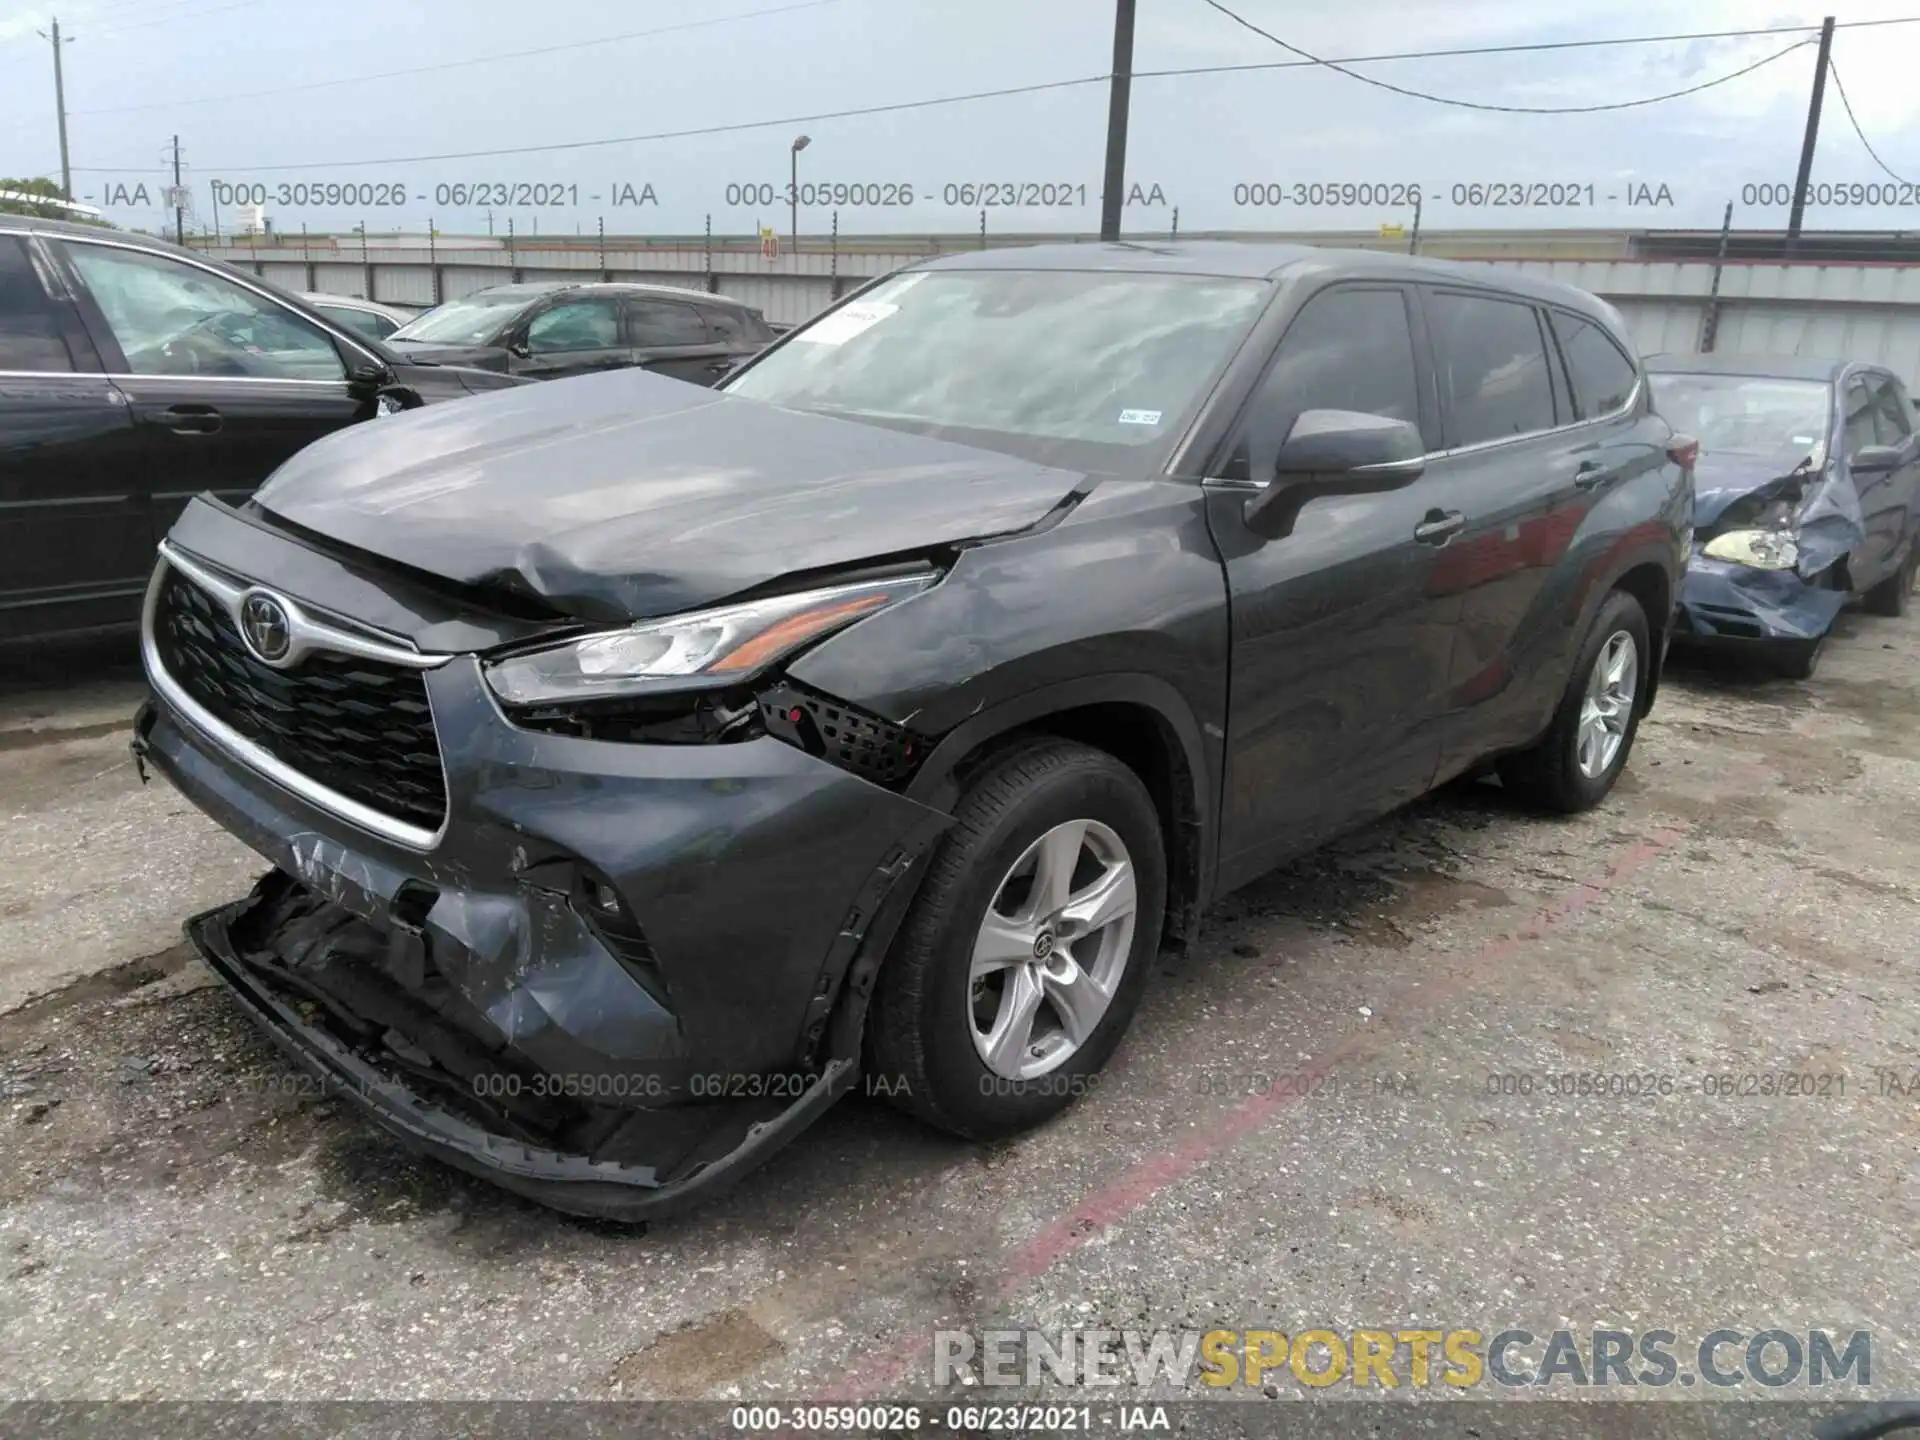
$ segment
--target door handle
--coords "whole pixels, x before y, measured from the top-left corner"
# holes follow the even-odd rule
[[[1595,460],[1583,460],[1576,468],[1573,480],[1575,487],[1583,490],[1595,488],[1605,483],[1612,478],[1612,472]]]
[[[217,432],[222,427],[222,419],[218,411],[211,406],[199,405],[180,405],[169,407],[164,413],[164,423],[176,434],[209,434]]]
[[[1465,516],[1461,511],[1429,510],[1422,522],[1416,526],[1413,533],[1415,540],[1423,544],[1442,545],[1465,525]]]

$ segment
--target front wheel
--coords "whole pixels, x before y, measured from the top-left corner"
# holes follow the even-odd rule
[[[1165,905],[1166,860],[1158,812],[1140,779],[1111,755],[1084,745],[1047,738],[1019,746],[997,759],[968,785],[881,974],[868,1029],[868,1055],[876,1090],[932,1124],[975,1139],[1010,1134],[1041,1122],[1090,1089],[1131,1020],[1159,944]]]
[[[1608,595],[1583,644],[1561,703],[1546,734],[1529,750],[1501,759],[1498,768],[1503,786],[1525,802],[1563,813],[1577,813],[1601,803],[1623,770],[1636,735],[1640,711],[1639,699],[1650,675],[1653,654],[1646,617],[1638,599],[1622,590]]]

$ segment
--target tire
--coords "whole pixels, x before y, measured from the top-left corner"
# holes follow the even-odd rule
[[[1824,634],[1811,641],[1791,641],[1779,642],[1774,649],[1773,662],[1775,671],[1784,678],[1800,680],[1810,679],[1815,674],[1828,637]]]
[[[1088,1089],[1128,1027],[1157,954],[1165,910],[1166,860],[1159,814],[1140,779],[1111,755],[1076,742],[1038,738],[999,755],[967,785],[879,978],[867,1032],[867,1056],[876,1091],[929,1123],[965,1137],[983,1139],[1017,1133],[1051,1117]],[[1044,838],[1062,855],[1077,822],[1090,822],[1068,877],[1113,876],[1116,845],[1131,868],[1135,896],[1130,934],[1118,923],[1074,936],[1066,929],[1042,952],[1039,928],[1027,958],[978,978],[973,973],[976,944],[986,948],[989,905],[1024,915],[1042,908],[1030,893],[1041,877],[1037,867],[1022,887],[1021,872]],[[1067,1042],[1066,1011],[1054,1008],[1055,993],[1098,997],[1099,989],[1070,990],[1055,973],[1071,974],[1084,958],[1079,977],[1104,975],[1110,980],[1103,1012],[1045,1072],[1027,1078],[1005,1072]],[[1019,1034],[992,1023],[1007,1016],[1009,986],[1029,986],[1013,996],[1040,994],[1028,1044],[1001,1047],[1001,1068],[993,1068],[981,1049],[997,1034]],[[994,953],[1015,953],[1032,922],[1007,920],[993,929]]]
[[[1862,602],[1863,609],[1869,614],[1897,619],[1906,613],[1915,578],[1916,566],[1920,564],[1920,547],[1910,540],[1907,553],[1896,571],[1866,592]]]
[[[1560,813],[1578,813],[1599,804],[1610,791],[1626,763],[1635,738],[1652,659],[1649,627],[1642,606],[1631,594],[1618,590],[1608,595],[1581,646],[1568,685],[1550,726],[1538,742],[1527,750],[1501,759],[1497,766],[1503,787],[1529,805]],[[1602,654],[1624,637],[1632,643],[1632,689],[1623,706],[1615,704],[1614,713],[1624,709],[1613,754],[1593,775],[1582,766],[1582,731],[1589,685]],[[1604,750],[1590,752],[1597,762]]]

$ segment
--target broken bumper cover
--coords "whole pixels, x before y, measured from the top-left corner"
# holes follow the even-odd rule
[[[256,772],[162,697],[137,719],[135,749],[198,806],[276,866],[251,897],[190,921],[192,941],[269,1034],[300,1063],[393,1133],[440,1158],[563,1211],[632,1220],[669,1211],[749,1170],[815,1118],[854,1082],[866,1001],[880,957],[911,895],[919,859],[950,818],[769,737],[723,745],[627,745],[536,733],[512,726],[492,703],[474,660],[460,657],[427,675],[447,782],[448,818],[431,849],[407,849],[316,807]]]
[[[1693,644],[1756,642],[1811,642],[1825,635],[1849,598],[1843,591],[1814,586],[1793,570],[1770,571],[1709,558],[1696,550],[1689,562],[1679,600],[1675,640]]]

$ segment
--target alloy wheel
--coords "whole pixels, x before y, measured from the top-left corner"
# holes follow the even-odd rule
[[[1623,629],[1612,633],[1599,651],[1589,676],[1574,741],[1576,764],[1588,779],[1600,779],[1614,763],[1623,745],[1632,717],[1639,675],[1637,647],[1633,636]]]
[[[1095,820],[1073,820],[1052,827],[1025,849],[996,888],[977,933],[970,966],[970,1026],[977,1053],[992,1074],[1011,1080],[1029,1080],[1062,1066],[1087,1042],[1105,1015],[1124,975],[1132,948],[1138,904],[1134,866],[1123,842],[1111,828]]]

